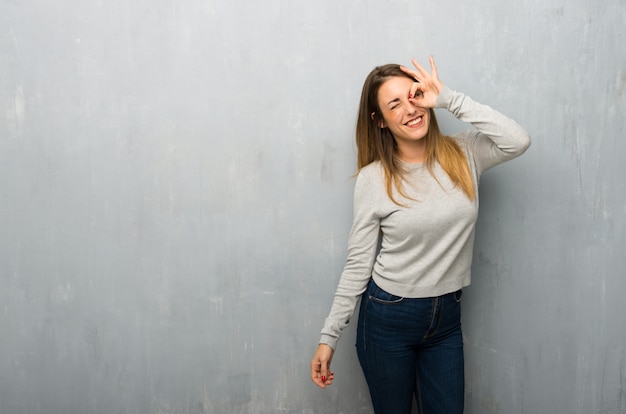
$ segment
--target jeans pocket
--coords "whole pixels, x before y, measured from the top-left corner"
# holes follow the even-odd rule
[[[463,294],[463,293],[462,289],[459,289],[459,290],[453,293],[453,297],[456,302],[459,303],[461,302],[461,298]]]
[[[399,303],[403,301],[404,297],[397,296],[387,292],[374,284],[373,289],[370,289],[369,296],[369,300],[376,303],[390,305]]]

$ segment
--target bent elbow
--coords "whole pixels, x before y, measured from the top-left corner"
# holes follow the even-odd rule
[[[522,136],[520,148],[520,155],[524,153],[530,147],[531,143],[531,138],[528,132],[524,131],[524,133]]]

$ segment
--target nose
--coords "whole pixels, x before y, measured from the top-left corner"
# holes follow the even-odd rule
[[[408,100],[404,103],[405,112],[406,110],[407,115],[411,115],[415,114],[417,109],[416,105],[415,105]]]

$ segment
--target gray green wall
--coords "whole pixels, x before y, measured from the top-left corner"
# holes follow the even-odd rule
[[[481,1],[395,1],[89,0],[0,0],[0,413],[309,413],[368,413],[368,395],[353,349],[354,325],[345,333],[333,364],[337,379],[331,389],[322,392],[309,381],[309,364],[346,255],[355,164],[354,121],[362,80],[374,65],[391,62],[409,64],[413,55],[423,62],[434,53],[443,82],[505,112],[527,128],[534,140],[531,149],[521,158],[488,172],[483,178],[472,285],[464,297],[468,413],[626,413],[626,232],[626,135],[626,4],[623,0]],[[445,113],[438,113],[444,132],[455,132],[464,126]]]

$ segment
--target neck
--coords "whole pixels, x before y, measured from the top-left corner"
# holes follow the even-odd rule
[[[397,155],[399,159],[405,162],[410,163],[424,163],[426,156],[426,143],[425,139],[420,139],[419,141],[408,143],[403,143],[403,145],[398,145],[397,151]]]

